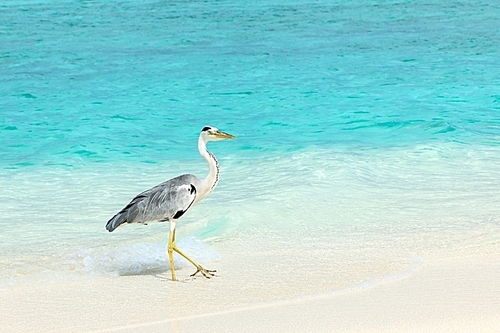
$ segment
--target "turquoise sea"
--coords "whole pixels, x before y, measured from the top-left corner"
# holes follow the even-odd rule
[[[500,243],[500,2],[481,0],[293,0],[117,1],[81,0],[3,0],[0,7],[0,290],[28,283],[43,283],[169,270],[165,250],[169,227],[164,224],[121,227],[111,234],[105,230],[105,222],[140,192],[181,173],[194,173],[204,177],[208,168],[197,152],[197,134],[207,124],[236,135],[237,140],[211,143],[208,148],[218,157],[221,167],[221,181],[213,194],[178,222],[179,247],[201,262],[224,261],[228,254],[240,253],[242,261],[259,253],[276,261],[267,268],[269,275],[283,263],[290,263],[295,271],[318,271],[325,289],[332,290],[407,271],[426,257],[488,251]]]

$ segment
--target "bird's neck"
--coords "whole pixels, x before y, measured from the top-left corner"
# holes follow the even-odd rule
[[[216,186],[218,182],[219,178],[219,166],[218,162],[216,158],[212,153],[207,150],[206,146],[206,142],[200,137],[198,143],[198,149],[200,154],[207,162],[209,166],[209,172],[207,176],[203,181],[204,185],[203,187],[201,196],[202,198],[208,195]]]

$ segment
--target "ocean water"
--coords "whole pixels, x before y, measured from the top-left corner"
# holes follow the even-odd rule
[[[498,62],[500,31],[500,5],[490,1],[355,1],[227,1],[4,1],[0,5],[0,289],[18,285],[167,271],[166,245],[168,225],[128,226],[109,234],[104,228],[106,221],[141,191],[184,172],[205,176],[208,169],[196,150],[198,132],[210,124],[237,136],[236,140],[212,143],[207,147],[220,159],[221,181],[213,194],[179,221],[178,245],[200,262],[222,261],[234,254],[277,258],[268,263],[271,271],[288,262],[299,272],[316,271],[325,289],[335,290],[407,271],[424,257],[498,250],[500,235],[500,73]],[[189,265],[178,258],[176,262],[181,268]]]

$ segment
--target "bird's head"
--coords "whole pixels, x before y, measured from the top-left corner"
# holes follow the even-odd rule
[[[205,142],[212,141],[217,141],[227,139],[233,139],[236,137],[232,135],[221,131],[219,131],[216,127],[210,126],[205,126],[202,130],[200,134],[200,135],[204,140]]]

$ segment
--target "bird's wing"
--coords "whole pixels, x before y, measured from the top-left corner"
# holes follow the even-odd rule
[[[196,188],[189,178],[190,175],[184,175],[167,181],[141,193],[134,198],[131,202],[112,218],[108,222],[106,226],[108,231],[113,231],[115,228],[124,223],[141,223],[146,224],[150,222],[166,221],[180,218],[191,206],[195,200],[196,196]]]

